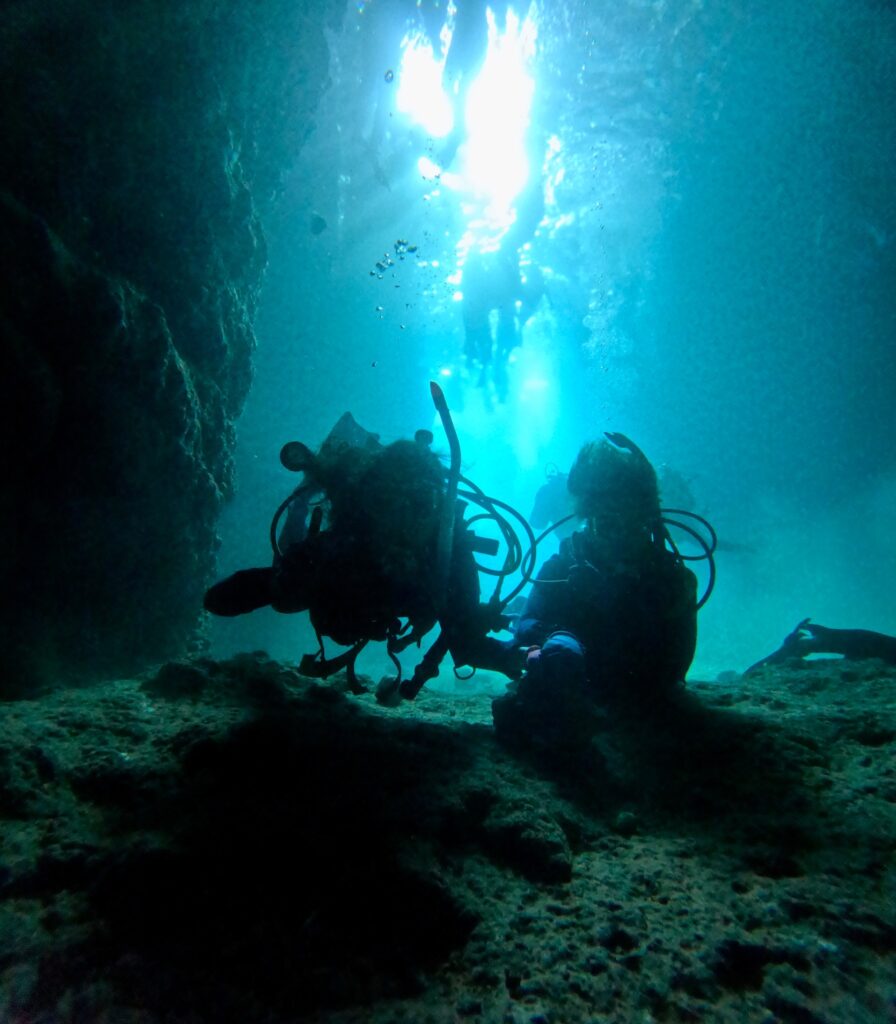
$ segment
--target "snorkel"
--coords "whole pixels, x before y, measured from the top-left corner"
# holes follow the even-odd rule
[[[436,571],[437,605],[440,610],[446,599],[451,560],[456,513],[456,505],[461,463],[460,442],[443,391],[437,382],[430,380],[430,392],[448,441],[450,459],[445,492],[443,496],[437,543]]]

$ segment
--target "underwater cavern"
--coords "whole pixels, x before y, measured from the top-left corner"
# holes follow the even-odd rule
[[[11,1024],[450,1023],[721,1022],[876,1024],[896,1016],[896,597],[896,389],[896,205],[894,201],[896,9],[881,0],[760,5],[692,0],[481,2],[477,0],[200,0],[149,5],[11,2],[2,17],[2,383],[5,549],[0,648],[0,1021]],[[581,485],[584,451],[648,478],[649,567],[605,614],[602,661],[574,607],[532,597],[559,584],[584,604],[631,555],[623,530],[588,563],[579,545],[633,510]],[[652,572],[688,604],[668,686],[654,686],[666,644]],[[533,640],[523,627],[536,608],[551,624]],[[285,532],[295,527],[304,558],[291,561]],[[235,575],[256,591],[215,591]]]

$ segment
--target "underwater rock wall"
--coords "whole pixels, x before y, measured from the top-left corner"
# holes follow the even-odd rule
[[[312,115],[327,78],[326,24],[337,24],[345,5],[334,1],[305,6],[278,2],[251,9],[234,2],[172,3],[147,7],[101,3],[16,4],[7,9],[0,32],[0,70],[4,83],[0,164],[2,385],[4,490],[0,518],[6,543],[0,562],[0,583],[7,597],[0,640],[9,669],[0,677],[0,693],[19,692],[61,668],[89,674],[130,671],[183,650],[198,622],[202,591],[213,568],[218,510],[232,486],[234,426],[251,382],[255,311],[266,259],[262,218],[276,212],[278,183],[313,128]]]

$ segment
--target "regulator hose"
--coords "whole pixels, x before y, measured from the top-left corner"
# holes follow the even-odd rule
[[[707,561],[708,578],[706,587],[703,594],[696,604],[697,610],[701,609],[707,602],[714,588],[716,575],[715,563],[713,555],[717,545],[717,534],[709,521],[696,513],[681,509],[663,509],[661,511],[665,540],[677,557],[684,561]],[[669,526],[682,530],[695,539],[702,549],[702,553],[694,555],[685,555],[681,553],[668,531]],[[672,515],[681,516],[695,520],[705,528],[709,535],[709,540],[692,527],[675,519],[668,518]]]

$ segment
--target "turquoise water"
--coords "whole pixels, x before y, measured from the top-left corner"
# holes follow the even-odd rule
[[[418,160],[444,156],[445,141],[428,136],[396,107],[406,22],[401,5],[349,7],[343,25],[329,34],[330,78],[311,132],[284,184],[277,221],[267,224],[270,260],[259,316],[255,382],[239,427],[237,493],[222,522],[221,573],[269,560],[267,529],[272,512],[295,482],[276,459],[282,442],[296,438],[315,446],[345,409],[386,441],[432,426],[439,451],[445,448],[429,398],[428,380],[442,380],[461,436],[465,471],[482,487],[528,513],[549,463],[567,469],[581,442],[612,429],[629,434],[656,464],[685,476],[695,504],[735,550],[719,552],[717,589],[702,613],[693,679],[741,669],[767,652],[805,615],[830,625],[896,632],[892,524],[896,501],[896,382],[894,203],[896,14],[887,4],[726,3],[543,4],[533,11],[537,39],[527,68],[535,87],[528,137],[538,136],[545,212],[524,259],[543,274],[546,290],[509,365],[506,399],[479,385],[477,367],[465,364],[458,264],[476,201],[446,182],[462,165],[463,146],[439,179],[425,178]],[[219,655],[256,646],[291,660],[316,646],[304,617],[258,612],[242,620],[213,623],[213,650]]]

